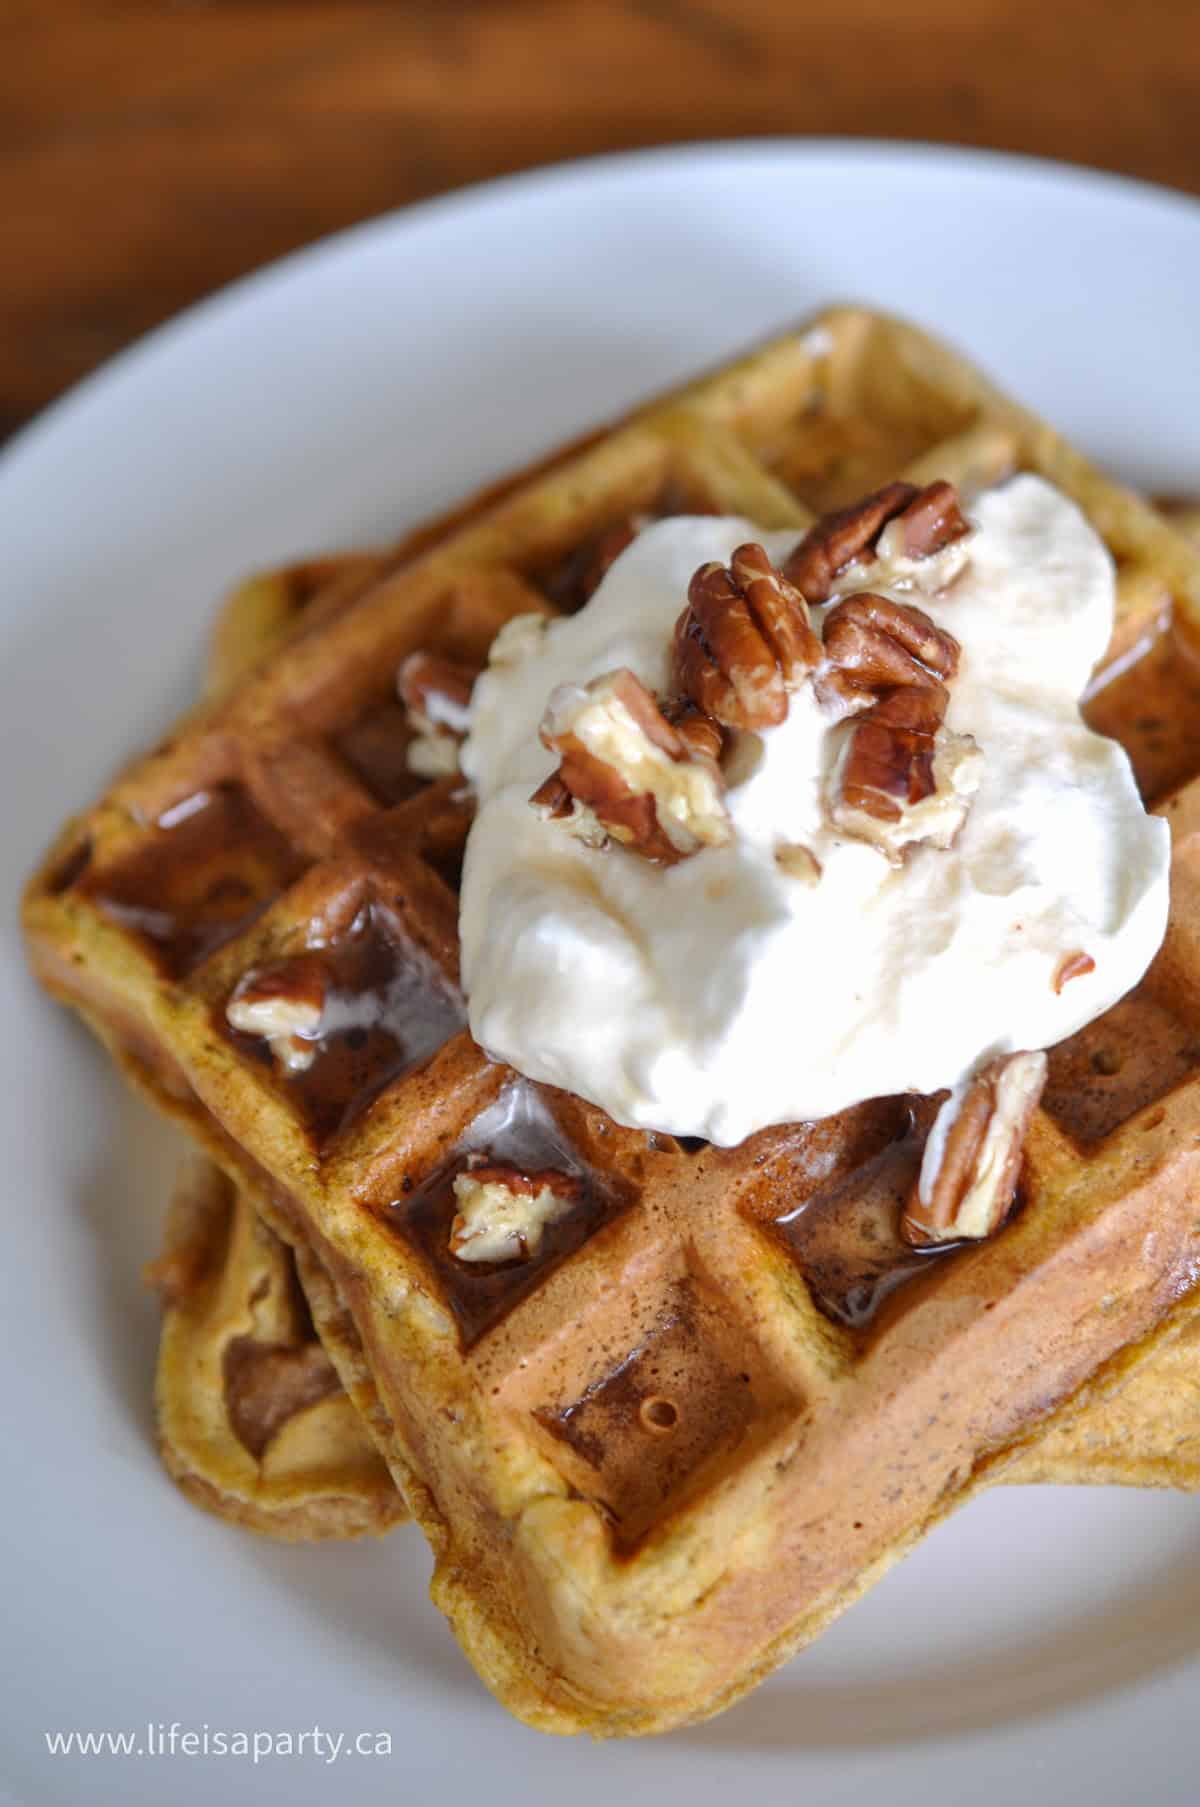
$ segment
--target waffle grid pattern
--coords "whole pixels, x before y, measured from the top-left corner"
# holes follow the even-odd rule
[[[1022,1212],[992,1244],[920,1263],[873,1315],[833,1308],[854,1279],[789,1227],[848,1197],[883,1212],[920,1143],[888,1100],[818,1126],[786,1126],[728,1152],[621,1129],[591,1107],[491,1066],[461,1030],[409,1067],[402,1033],[380,1052],[391,1079],[342,1059],[322,1096],[319,1134],[299,1088],[224,1029],[224,1005],[246,971],[316,944],[338,950],[368,926],[421,1022],[458,1012],[455,879],[469,817],[453,780],[402,795],[366,752],[372,715],[386,724],[395,666],[416,647],[479,662],[504,619],[571,600],[570,574],[603,530],[636,512],[718,511],[801,532],[816,515],[895,475],[954,479],[967,494],[1017,468],[1041,470],[1085,507],[1119,561],[1119,610],[1108,673],[1200,616],[1200,567],[1182,539],[947,350],[901,324],[851,308],[833,310],[512,485],[348,581],[228,698],[213,700],[67,831],[29,890],[26,919],[35,966],[210,1148],[304,1261],[321,1263],[353,1321],[371,1379],[359,1391],[439,1559],[434,1589],[477,1667],[510,1707],[552,1730],[653,1731],[719,1709],[820,1628],[1104,1362],[1163,1322],[1196,1276],[1196,1069],[1200,1062],[1200,789],[1175,769],[1165,807],[1177,836],[1171,933],[1152,974],[1108,1031],[1119,1047],[1065,1048],[1028,1144]],[[433,1251],[429,1225],[451,1209],[438,1180],[482,1114],[515,1089],[591,1178],[587,1234],[512,1277],[458,1274]],[[493,1288],[491,1315],[470,1330],[460,1294],[478,1281]],[[1112,707],[1126,678],[1115,674],[1096,696]],[[1081,1057],[1094,1101],[1077,1108]]]

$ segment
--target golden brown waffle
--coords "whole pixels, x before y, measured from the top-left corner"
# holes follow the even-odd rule
[[[1138,991],[1052,1056],[1050,1086],[1028,1141],[1023,1210],[990,1244],[902,1263],[893,1240],[896,1202],[920,1154],[903,1101],[881,1101],[828,1122],[769,1131],[728,1152],[623,1130],[578,1100],[512,1079],[456,1032],[456,880],[467,817],[452,780],[415,789],[388,761],[403,733],[391,694],[396,663],[418,645],[478,660],[503,619],[528,608],[570,607],[593,538],[632,510],[720,509],[786,528],[897,473],[948,477],[969,491],[1018,467],[1040,470],[1083,504],[1120,563],[1118,626],[1092,713],[1122,730],[1146,790],[1161,797],[1200,771],[1200,712],[1179,709],[1196,677],[1170,617],[1200,623],[1200,568],[1187,542],[949,351],[911,329],[856,309],[837,309],[649,409],[480,506],[350,605],[297,638],[115,784],[104,801],[68,829],[31,885],[25,916],[35,968],[251,1191],[270,1223],[328,1271],[361,1339],[390,1457],[438,1556],[433,1590],[484,1678],[517,1713],[549,1730],[653,1731],[719,1710],[814,1634],[1096,1374],[1194,1309],[1198,979],[1196,879],[1200,790],[1164,804],[1176,832],[1175,901],[1164,953]],[[509,1136],[479,1119],[503,1093],[523,1107],[527,1165],[577,1163],[583,1202],[527,1265],[467,1275],[448,1252],[451,1162],[476,1137],[503,1161]],[[329,943],[343,993],[388,979],[404,1008],[356,1049],[332,1039],[310,1073],[288,1082],[224,1023],[225,1002],[246,970],[316,939]]]
[[[197,1156],[182,1169],[168,1214],[164,1251],[147,1275],[164,1293],[164,1313],[155,1391],[160,1444],[165,1465],[189,1498],[232,1522],[292,1540],[380,1533],[405,1517],[403,1502],[313,1325],[291,1255],[212,1162]]]
[[[292,1250],[261,1222],[250,1200],[210,1160],[197,1156],[182,1164],[166,1219],[163,1251],[146,1275],[163,1292],[164,1310],[155,1385],[157,1429],[164,1465],[190,1499],[234,1524],[289,1540],[345,1538],[386,1531],[407,1517],[403,1499],[338,1374],[362,1357],[327,1282],[309,1266],[313,1298],[305,1297]],[[219,696],[300,625],[338,609],[385,567],[380,554],[347,554],[256,575],[236,587],[218,612],[210,641],[206,695]]]
[[[1002,1468],[997,1478],[1009,1483],[1106,1484],[1194,1489],[1200,1486],[1200,1329],[1200,1325],[1170,1339],[1139,1363],[1130,1380],[1115,1363],[1104,1397],[1088,1402],[1085,1389],[1032,1436],[1022,1454]],[[210,644],[210,691],[225,689],[289,636],[322,597],[322,613],[353,591],[370,557],[373,571],[382,567],[382,559],[356,553],[257,575],[235,588],[219,609]],[[225,1411],[214,1378],[200,1365],[175,1365],[173,1382],[180,1392],[175,1413],[162,1409],[172,1385],[159,1365],[160,1432],[172,1473],[181,1470],[178,1455],[171,1452],[174,1422],[199,1416],[219,1424]],[[354,1535],[363,1516],[375,1523],[378,1467],[366,1429],[356,1417],[338,1422],[346,1448],[339,1481],[342,1495],[353,1496],[362,1487],[360,1510],[347,1510],[345,1535]],[[230,1457],[221,1437],[189,1451],[189,1468],[209,1485],[192,1493],[220,1514],[231,1498],[230,1518],[247,1523],[241,1500],[225,1483]],[[301,1482],[294,1474],[280,1504],[286,1506],[282,1535],[340,1535],[319,1489],[313,1495],[312,1531],[296,1530],[305,1501]],[[1200,510],[1186,503],[1161,502],[1162,512],[1200,541]],[[295,1269],[291,1250],[260,1223],[257,1238],[269,1241],[275,1261]],[[275,1531],[271,1500],[259,1489],[257,1530]],[[247,1285],[222,1290],[227,1311],[244,1311]],[[286,1423],[288,1400],[282,1393],[272,1408],[279,1423]],[[237,1194],[233,1210],[248,1214],[253,1208],[246,1194]],[[389,1524],[404,1515],[398,1494]],[[229,1237],[230,1260],[239,1239]]]
[[[1119,1361],[1100,1378],[1094,1393],[1086,1389],[1034,1437],[1001,1477],[1008,1482],[1139,1486],[1196,1490],[1200,1487],[1200,1323],[1193,1318],[1176,1336],[1166,1338],[1143,1360]]]

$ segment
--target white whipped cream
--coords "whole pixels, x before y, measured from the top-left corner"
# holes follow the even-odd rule
[[[912,847],[901,866],[829,828],[821,796],[839,738],[808,682],[791,697],[787,721],[760,734],[741,734],[726,761],[733,839],[664,870],[615,845],[597,852],[538,815],[527,799],[557,764],[537,732],[551,690],[627,665],[654,691],[668,689],[670,638],[696,567],[756,538],[778,562],[794,547],[796,533],[765,533],[743,518],[672,518],[648,527],[618,559],[587,606],[573,618],[512,631],[477,686],[462,764],[480,799],[465,858],[461,921],[463,970],[473,1037],[525,1075],[576,1091],[623,1123],[734,1144],[765,1125],[826,1116],[872,1096],[959,1086],[982,1061],[1002,1052],[1049,1047],[1092,1020],[1139,981],[1166,931],[1170,832],[1143,810],[1124,750],[1084,726],[1077,701],[1111,634],[1115,578],[1109,553],[1077,507],[1043,480],[1025,474],[979,498],[966,568],[943,593],[911,597],[961,642],[947,719],[949,729],[974,736],[984,754],[978,793],[952,848]],[[1095,970],[1053,989],[1059,963],[1076,951],[1091,956]],[[780,844],[810,848],[821,873],[787,871]]]

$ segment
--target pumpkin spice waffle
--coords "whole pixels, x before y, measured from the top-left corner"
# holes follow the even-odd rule
[[[358,1413],[341,1409],[347,1400],[314,1328],[294,1349],[325,1378],[319,1413],[335,1422],[336,1482],[328,1455],[318,1472],[292,1458],[293,1418],[311,1412],[286,1365],[261,1362],[256,1373],[259,1408],[274,1434],[262,1450],[237,1433],[241,1412],[232,1391],[236,1378],[219,1354],[244,1334],[262,1272],[269,1267],[277,1293],[294,1296],[300,1284],[291,1250],[256,1219],[248,1195],[236,1192],[215,1167],[185,1166],[168,1223],[167,1247],[158,1268],[179,1288],[178,1241],[189,1246],[198,1227],[206,1254],[199,1268],[206,1282],[214,1264],[221,1263],[220,1287],[210,1286],[198,1328],[185,1318],[178,1299],[167,1304],[156,1389],[160,1440],[167,1467],[194,1500],[233,1522],[284,1537],[351,1536],[389,1528],[404,1517],[404,1509]],[[1109,1397],[1086,1403],[1078,1395],[998,1477],[1007,1482],[1089,1483],[1195,1488],[1200,1484],[1200,1326],[1193,1326],[1142,1361],[1127,1381],[1116,1368],[1107,1377]],[[300,625],[318,598],[325,613],[353,590],[360,575],[384,569],[383,556],[354,554],[261,574],[238,586],[221,606],[210,641],[209,692],[227,689]],[[201,1334],[219,1359],[187,1359],[190,1343]],[[1196,510],[1163,502],[1162,511],[1189,528]],[[189,1259],[183,1275],[194,1280],[197,1264]]]
[[[200,1156],[182,1168],[168,1214],[164,1250],[147,1275],[163,1293],[164,1311],[155,1389],[160,1446],[166,1467],[190,1499],[232,1522],[292,1540],[380,1533],[406,1517],[403,1501],[315,1330],[290,1251],[267,1229],[217,1166]]]
[[[155,1384],[158,1441],[165,1467],[190,1500],[233,1524],[290,1540],[345,1538],[386,1531],[407,1517],[403,1499],[339,1375],[362,1364],[352,1331],[325,1278],[308,1263],[309,1290],[304,1290],[293,1251],[262,1223],[250,1201],[211,1160],[197,1155],[182,1163],[166,1219],[162,1253],[146,1270],[146,1279],[161,1292],[164,1306]],[[220,608],[210,640],[205,694],[219,696],[318,610],[332,612],[385,567],[383,555],[349,554],[256,575],[237,586]]]
[[[664,401],[481,506],[354,601],[298,638],[129,773],[62,838],[30,888],[25,912],[34,966],[249,1190],[269,1223],[328,1272],[362,1342],[389,1454],[438,1556],[433,1588],[479,1671],[511,1708],[547,1730],[659,1730],[721,1709],[807,1639],[1008,1458],[1048,1415],[1187,1318],[1195,1265],[1195,861],[1200,745],[1176,704],[1196,681],[1175,626],[1200,614],[1200,571],[1184,540],[946,350],[901,324],[841,308]],[[1173,919],[1162,954],[1137,992],[1050,1056],[1050,1083],[1027,1140],[1022,1209],[993,1241],[929,1257],[898,1244],[894,1220],[921,1151],[906,1102],[882,1100],[821,1123],[766,1131],[731,1151],[620,1129],[593,1108],[489,1064],[459,1028],[455,887],[467,816],[457,782],[389,779],[369,757],[390,710],[389,745],[407,730],[391,695],[396,664],[417,648],[475,665],[512,614],[578,605],[602,535],[639,513],[727,511],[796,531],[900,470],[972,491],[1018,468],[1040,471],[1082,504],[1120,563],[1117,630],[1090,708],[1115,723],[1176,831]],[[468,1153],[571,1174],[574,1203],[529,1261],[466,1272],[450,1248],[454,1176]],[[313,949],[347,1015],[306,1070],[285,1077],[260,1040],[228,1028],[225,1008],[248,974],[290,959],[311,973]]]
[[[1159,503],[1162,511],[1177,529],[1185,535],[1193,544],[1200,546],[1200,501],[1169,499]]]

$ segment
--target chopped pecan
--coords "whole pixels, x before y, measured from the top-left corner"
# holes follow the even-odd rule
[[[943,685],[926,688],[899,688],[886,693],[870,710],[851,719],[830,779],[829,814],[833,826],[880,849],[896,865],[907,845],[919,841],[943,849],[949,846],[960,828],[980,781],[982,757],[972,737],[952,733],[943,726],[947,695]]]
[[[835,581],[851,562],[873,552],[874,543],[886,525],[915,499],[919,492],[913,484],[896,481],[849,506],[824,515],[807,532],[784,562],[783,574],[800,589],[810,604],[825,602],[833,592]]]
[[[611,837],[647,858],[667,865],[730,839],[732,831],[724,803],[724,785],[717,763],[704,752],[697,752],[665,718],[652,695],[630,670],[618,669],[583,685],[561,685],[551,696],[541,727],[542,743],[561,756],[556,778],[573,800],[591,811]],[[561,798],[544,784],[531,800],[537,808],[561,809]]]
[[[530,805],[545,819],[560,824],[569,834],[589,846],[600,850],[609,844],[608,831],[593,810],[573,796],[556,771],[551,774],[529,799]]]
[[[328,989],[328,973],[316,953],[305,953],[245,973],[226,1005],[226,1017],[231,1026],[242,1033],[265,1040],[274,1058],[290,1073],[307,1071],[315,1059]]]
[[[819,882],[823,868],[816,856],[806,845],[799,843],[779,843],[775,850],[776,864],[786,876],[795,878],[808,885],[814,885]]]
[[[789,690],[794,690],[817,664],[822,653],[803,596],[783,577],[756,542],[736,548],[727,567],[713,561],[698,568],[689,585],[688,604],[676,624],[674,640],[674,678],[679,693],[721,724],[732,728],[759,729],[775,725],[786,719]]]
[[[971,529],[961,512],[954,486],[941,480],[920,489],[906,482],[894,482],[849,507],[823,516],[803,538],[783,564],[784,574],[813,605],[826,601],[834,594],[839,578],[852,565],[884,557],[896,568],[893,574],[902,582],[919,582],[924,587],[937,587],[948,581],[961,564],[961,552],[951,560],[938,560],[937,556],[965,539]],[[931,564],[924,573],[919,568],[925,560]]]
[[[458,749],[469,728],[471,694],[477,673],[472,668],[426,651],[415,651],[402,661],[397,674],[397,689],[413,734],[405,755],[410,770],[421,776],[431,778],[452,775],[458,771]]]
[[[822,700],[862,707],[872,693],[895,686],[936,686],[956,673],[961,650],[958,641],[916,606],[870,592],[861,592],[833,605],[824,619],[823,632],[825,663],[817,677],[817,691]]]
[[[1053,979],[1053,988],[1056,995],[1060,995],[1066,984],[1073,979],[1089,974],[1095,970],[1095,960],[1083,950],[1076,950],[1062,957],[1057,967]]]
[[[462,1261],[495,1262],[525,1260],[538,1253],[546,1228],[566,1216],[582,1196],[582,1182],[579,1176],[552,1169],[527,1171],[503,1164],[485,1164],[462,1170],[453,1180],[453,1190],[459,1209],[451,1224],[450,1249]]]
[[[925,486],[896,518],[887,525],[877,544],[877,553],[883,557],[896,556],[914,560],[927,559],[970,533],[969,524],[962,513],[956,488],[944,479]]]
[[[908,1199],[901,1221],[901,1235],[916,1248],[956,1240],[985,1238],[997,1229],[1012,1205],[1019,1176],[1025,1137],[1046,1082],[1047,1062],[1045,1052],[1021,1052],[999,1057],[983,1068],[961,1092],[952,1093],[938,1112],[927,1142],[919,1178]]]
[[[693,753],[705,756],[718,763],[724,751],[725,733],[720,723],[685,699],[676,697],[667,699],[661,705],[664,716]]]

